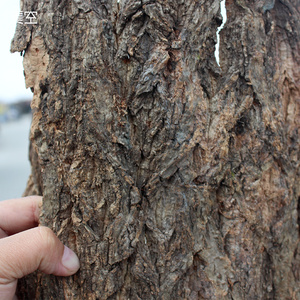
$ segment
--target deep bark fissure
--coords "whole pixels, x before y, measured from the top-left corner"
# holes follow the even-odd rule
[[[219,54],[220,40],[220,33],[223,28],[224,28],[227,18],[226,4],[226,0],[222,0],[221,2],[220,0],[220,7],[222,18],[222,22],[218,28],[216,33],[217,37],[217,42],[215,46],[215,53],[214,53],[216,60],[217,63],[220,67],[220,62],[219,64],[220,58]]]
[[[298,218],[298,225],[299,237],[300,235],[300,197],[298,197],[298,201],[297,204],[298,202],[297,206]]]

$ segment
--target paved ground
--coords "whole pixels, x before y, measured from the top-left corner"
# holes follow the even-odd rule
[[[29,135],[29,130],[31,121],[31,117],[27,116],[22,118],[19,120],[0,124],[0,201],[3,200],[21,196],[25,188],[28,177],[30,173],[30,165],[28,159]]]

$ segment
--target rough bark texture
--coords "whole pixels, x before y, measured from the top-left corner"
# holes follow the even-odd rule
[[[38,11],[38,25],[18,25],[12,45],[12,51],[24,51],[25,83],[34,90],[33,109],[34,113],[31,131],[32,153],[32,172],[26,194],[39,193],[45,197],[41,222],[53,229],[63,241],[77,252],[81,261],[81,269],[74,277],[60,278],[39,273],[22,280],[19,290],[20,299],[283,299],[300,299],[299,194],[299,99],[300,59],[299,55],[300,9],[298,0],[227,0],[227,23],[221,33],[220,68],[214,57],[217,28],[221,22],[219,0],[163,0],[124,0],[118,1],[99,0],[47,1],[23,0],[22,11]]]

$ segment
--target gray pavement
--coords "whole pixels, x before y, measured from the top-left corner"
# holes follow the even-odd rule
[[[31,120],[31,116],[25,116],[18,120],[0,124],[0,201],[3,200],[22,196],[25,189],[28,177],[30,173],[30,164],[28,159],[29,137],[29,133]]]

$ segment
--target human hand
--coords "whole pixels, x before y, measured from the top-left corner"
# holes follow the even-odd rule
[[[15,293],[18,279],[39,269],[45,273],[60,276],[69,276],[77,272],[79,268],[79,260],[75,253],[61,243],[51,229],[39,225],[39,208],[42,202],[42,197],[36,196],[22,198],[9,200],[0,202],[0,300],[4,300],[17,299]]]

